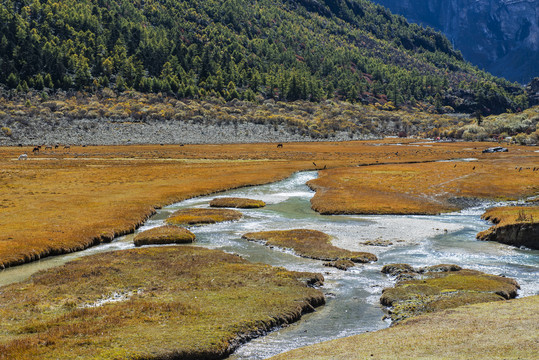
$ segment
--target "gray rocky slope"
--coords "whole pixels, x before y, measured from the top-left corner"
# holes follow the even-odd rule
[[[12,136],[4,136],[0,132],[0,146],[15,146],[20,144],[25,146],[66,144],[73,145],[117,145],[140,144],[202,144],[235,143],[288,142],[303,141],[324,141],[362,140],[374,137],[344,132],[337,132],[331,138],[316,139],[296,133],[282,126],[267,125],[248,123],[223,125],[194,123],[186,121],[162,121],[150,120],[142,122],[96,120],[86,119],[59,119],[52,121],[45,121],[39,118],[33,118],[22,123],[16,122],[11,125]]]
[[[539,75],[539,0],[372,0],[387,7],[394,13],[403,15],[410,21],[429,26],[443,32],[463,54],[465,59],[497,76],[501,76],[513,81],[517,81],[524,84],[529,82],[533,77]]]

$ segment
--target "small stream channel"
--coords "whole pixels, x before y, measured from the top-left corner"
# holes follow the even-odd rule
[[[317,176],[316,172],[300,172],[280,182],[261,186],[242,188],[212,196],[190,199],[161,209],[137,231],[142,231],[160,225],[176,209],[192,207],[207,207],[210,200],[218,196],[236,196],[264,200],[267,204],[265,208],[241,210],[244,216],[240,221],[209,225],[191,229],[197,236],[196,245],[236,253],[253,262],[261,262],[298,271],[321,272],[326,279],[322,290],[326,294],[327,304],[316,311],[303,317],[301,321],[254,340],[240,347],[229,359],[263,359],[291,349],[323,341],[389,327],[389,322],[383,320],[383,312],[379,304],[382,289],[393,285],[393,280],[380,273],[382,265],[390,263],[406,263],[416,266],[422,266],[449,263],[494,274],[516,278],[521,287],[519,296],[539,295],[539,251],[520,249],[496,243],[476,241],[475,234],[491,226],[479,217],[492,202],[455,213],[431,216],[323,216],[310,209],[310,200],[314,193],[304,184]],[[307,228],[323,231],[334,237],[336,246],[375,253],[379,258],[378,262],[356,266],[347,272],[324,266],[322,261],[302,258],[289,252],[270,248],[258,243],[249,242],[241,239],[242,234],[253,231],[294,229]],[[40,261],[0,271],[0,286],[26,279],[36,271],[57,266],[78,257],[109,251],[132,248],[132,234],[81,252],[44,259]],[[393,245],[385,247],[360,245],[366,241],[375,239],[392,241]]]

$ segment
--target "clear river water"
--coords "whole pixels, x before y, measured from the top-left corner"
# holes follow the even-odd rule
[[[316,172],[300,172],[282,181],[270,184],[243,188],[210,196],[191,199],[162,208],[140,228],[137,232],[161,225],[172,212],[180,208],[207,207],[211,199],[222,196],[246,197],[266,201],[265,208],[241,210],[244,215],[240,221],[201,226],[191,229],[197,236],[196,245],[238,254],[252,262],[261,262],[298,271],[321,272],[326,280],[321,290],[326,294],[326,305],[303,317],[301,321],[253,340],[239,348],[229,359],[263,359],[291,349],[323,341],[386,328],[391,324],[383,319],[384,313],[379,304],[382,288],[393,286],[393,280],[380,272],[383,264],[406,263],[416,266],[442,264],[453,264],[493,274],[515,278],[521,286],[519,297],[539,294],[539,251],[512,247],[501,244],[475,240],[476,233],[491,226],[479,217],[492,202],[458,212],[433,216],[379,216],[321,215],[310,209],[310,200],[314,193],[304,184],[317,176]],[[296,228],[316,229],[332,235],[336,246],[375,253],[380,260],[369,264],[360,264],[347,271],[323,266],[322,261],[298,257],[290,251],[273,248],[241,239],[243,233],[255,231],[296,229]],[[109,251],[133,248],[132,234],[81,252],[48,258],[32,263],[6,269],[0,272],[0,286],[26,279],[37,271],[57,266],[78,257]],[[362,245],[365,241],[378,239],[392,242],[392,246],[372,246]]]

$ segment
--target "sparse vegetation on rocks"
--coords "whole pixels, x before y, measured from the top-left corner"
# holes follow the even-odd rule
[[[473,124],[474,120],[465,115],[455,116],[429,113],[428,108],[418,107],[398,110],[392,106],[370,105],[333,100],[322,102],[295,101],[291,102],[268,100],[257,102],[244,101],[237,99],[228,102],[218,99],[179,99],[161,94],[145,94],[133,91],[117,94],[105,90],[97,94],[79,92],[72,96],[60,93],[44,100],[41,93],[31,93],[19,99],[3,97],[0,88],[0,126],[9,127],[15,135],[10,137],[0,137],[0,144],[9,145],[41,143],[51,141],[84,145],[111,145],[161,143],[236,143],[241,142],[349,140],[361,140],[401,134],[408,136],[426,135],[438,128],[452,129]],[[23,104],[29,98],[34,105],[28,108]],[[458,133],[448,131],[444,135],[458,137]]]
[[[455,265],[439,265],[415,270],[407,264],[392,264],[384,266],[382,272],[397,276],[398,281],[394,288],[385,288],[379,302],[383,305],[389,307],[388,313],[391,320],[395,322],[424,313],[437,311],[454,307],[482,302],[505,300],[516,297],[519,286],[515,280],[509,278],[487,274],[478,271],[463,269]]]

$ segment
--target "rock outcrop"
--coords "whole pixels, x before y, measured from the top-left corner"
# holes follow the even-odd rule
[[[501,243],[518,247],[522,247],[523,246],[530,249],[539,249],[539,223],[517,223],[515,224],[510,224],[502,226],[495,226],[487,230],[482,232],[477,235],[478,239],[486,241],[495,241]]]
[[[501,243],[518,247],[524,247],[532,249],[539,249],[539,206],[511,206],[509,207],[497,207],[489,209],[482,215],[482,219],[490,221],[495,225],[484,231],[477,234],[479,240],[500,242]]]
[[[405,16],[409,21],[432,27],[443,32],[463,54],[465,59],[495,75],[525,84],[538,74],[537,63],[539,56],[539,0],[406,0],[375,0],[373,1],[389,8],[392,12]]]
[[[539,105],[539,77],[536,77],[532,79],[532,80],[526,87],[526,93],[527,91],[529,101],[529,105],[532,106]]]

